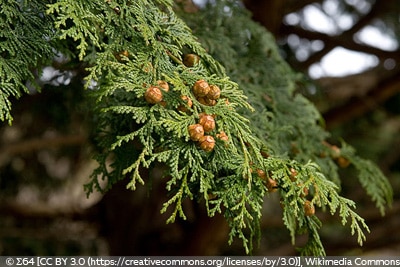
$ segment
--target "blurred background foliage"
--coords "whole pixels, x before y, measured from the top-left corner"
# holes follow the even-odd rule
[[[73,61],[63,64],[63,58],[58,58],[48,66],[38,80],[43,92],[23,96],[13,103],[13,122],[11,126],[2,123],[0,133],[0,255],[191,255],[204,255],[243,254],[240,242],[229,247],[226,241],[227,227],[223,218],[208,219],[201,207],[188,202],[187,209],[193,211],[188,220],[165,225],[166,215],[158,214],[165,197],[162,184],[152,184],[152,190],[142,186],[134,193],[125,189],[125,183],[118,184],[104,196],[93,194],[87,199],[82,187],[96,166],[91,159],[91,123],[96,123],[96,114],[89,114],[81,80],[84,73],[79,63]],[[394,204],[383,218],[356,182],[352,168],[341,169],[342,176],[350,178],[341,182],[344,195],[356,200],[359,213],[366,219],[371,231],[363,247],[359,247],[346,228],[341,227],[339,221],[323,214],[319,215],[324,224],[321,234],[328,255],[343,255],[376,253],[396,255],[400,247],[400,235],[397,230],[400,225],[399,187],[400,183],[400,47],[400,6],[397,0],[376,1],[368,0],[272,0],[268,1],[245,0],[238,6],[252,12],[252,18],[270,31],[279,46],[282,57],[303,77],[298,87],[304,95],[312,101],[323,115],[326,128],[332,132],[332,142],[336,142],[340,137],[356,148],[358,154],[377,163],[390,180],[394,190]],[[279,206],[266,207],[262,227],[263,234],[259,247],[253,252],[257,255],[291,255],[296,253],[281,219]],[[196,33],[194,15],[199,16],[207,6],[206,1],[177,0],[177,9]],[[199,29],[204,31],[200,38],[211,51],[212,39],[207,41],[207,30],[212,38],[214,29]],[[350,55],[351,51],[366,59],[357,64]],[[278,200],[268,199],[266,205]],[[215,53],[216,60],[224,55]],[[214,14],[213,20],[218,21],[218,14]]]

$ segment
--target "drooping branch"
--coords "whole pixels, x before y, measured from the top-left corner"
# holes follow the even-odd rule
[[[400,93],[400,80],[399,71],[397,71],[392,77],[382,81],[379,83],[364,96],[362,97],[352,98],[344,104],[330,110],[323,114],[326,121],[327,128],[333,128],[360,116],[371,110],[375,108],[382,103],[396,94]]]
[[[306,6],[313,4],[321,3],[324,1],[322,0],[305,0],[301,1],[295,0],[290,0],[284,10],[285,15],[295,12],[297,12]]]
[[[302,62],[298,62],[296,65],[299,70],[306,70],[313,64],[319,61],[327,54],[336,47],[340,46],[348,49],[374,55],[381,59],[392,58],[397,58],[399,53],[396,51],[387,51],[356,42],[354,38],[354,34],[367,25],[375,18],[385,11],[387,7],[378,1],[373,6],[368,13],[363,16],[349,29],[337,35],[330,35],[319,32],[307,30],[298,26],[288,25],[281,23],[280,36],[286,36],[290,34],[295,34],[302,38],[313,40],[320,40],[324,42],[324,47],[320,50],[310,55],[308,59]]]
[[[63,136],[59,136],[51,138],[37,138],[23,141],[18,143],[12,144],[7,145],[3,147],[0,153],[0,166],[2,166],[6,161],[14,156],[14,155],[26,153],[42,149],[48,149],[63,146],[80,145],[84,144],[87,139],[84,135],[64,135]]]
[[[292,33],[297,35],[301,38],[305,38],[311,40],[320,40],[324,42],[324,48],[321,50],[311,55],[308,59],[303,62],[298,62],[300,69],[304,70],[314,63],[318,61],[333,49],[336,47],[341,47],[346,48],[350,50],[371,54],[376,56],[380,59],[395,58],[399,57],[399,51],[387,51],[367,45],[355,42],[353,38],[352,33],[353,31],[346,32],[340,35],[333,36],[326,34],[318,32],[306,30],[298,26],[286,25],[282,25],[282,32],[285,34],[290,34]]]

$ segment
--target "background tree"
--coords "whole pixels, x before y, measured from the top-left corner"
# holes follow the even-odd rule
[[[350,73],[339,77],[333,77],[323,73],[318,78],[314,79],[316,88],[310,87],[303,92],[311,98],[323,115],[327,128],[337,136],[341,135],[347,141],[356,147],[357,151],[378,163],[384,171],[391,179],[392,184],[397,188],[399,154],[397,149],[392,149],[398,145],[398,116],[399,70],[398,66],[399,46],[399,29],[395,24],[398,19],[399,5],[394,1],[283,1],[268,1],[271,5],[275,5],[276,9],[270,9],[266,6],[261,6],[255,1],[245,1],[246,6],[254,12],[253,18],[261,23],[271,31],[282,45],[281,50],[292,67],[302,72],[310,74],[315,67],[319,68],[332,51],[339,48],[361,53],[373,62],[370,67],[356,68]],[[367,220],[378,223],[371,226],[372,232],[366,245],[375,248],[380,248],[382,243],[380,239],[388,231],[381,228],[377,214],[371,212]],[[304,18],[310,9],[325,16],[330,23],[329,27],[323,29],[318,25],[318,21],[312,17]],[[389,251],[396,251],[398,237],[394,236],[385,248]],[[344,67],[351,59],[344,57],[336,59]],[[396,203],[393,209],[393,215],[389,215],[386,220],[391,221],[390,217],[396,218]],[[358,194],[356,187],[351,187],[353,195]],[[268,23],[264,18],[279,18]],[[347,247],[347,242],[339,242],[341,247]],[[376,38],[376,33],[380,33],[384,37]],[[353,184],[346,179],[346,185]]]
[[[201,11],[186,2],[172,10],[170,1],[104,2],[78,1],[73,4],[61,1],[47,5],[11,1],[3,14],[2,71],[3,112],[2,119],[11,122],[9,95],[19,96],[21,91],[31,90],[33,94],[22,98],[13,105],[14,119],[13,126],[3,128],[4,150],[2,160],[3,213],[11,215],[2,222],[9,230],[33,221],[25,218],[33,217],[38,226],[46,225],[51,231],[26,236],[21,246],[12,246],[12,241],[21,245],[20,238],[11,231],[4,235],[4,254],[20,254],[21,247],[29,254],[103,253],[120,254],[204,254],[231,253],[237,246],[221,249],[229,237],[241,248],[251,249],[253,235],[261,232],[264,238],[270,236],[271,225],[258,224],[260,217],[270,213],[282,218],[294,244],[303,247],[303,253],[324,254],[319,238],[320,216],[314,216],[314,204],[334,211],[341,207],[340,216],[349,220],[359,242],[363,241],[364,220],[354,213],[352,202],[338,195],[341,182],[337,166],[352,165],[363,187],[382,214],[391,197],[391,190],[382,174],[372,163],[355,155],[351,147],[342,142],[341,148],[330,144],[329,135],[319,124],[320,115],[298,91],[307,93],[310,83],[295,73],[282,61],[271,35],[252,22],[237,2],[220,2]],[[209,140],[194,141],[189,126],[202,121],[201,112],[215,115],[206,122],[216,121],[216,130],[208,129],[216,144]],[[201,78],[222,89],[220,98],[204,97],[192,87]],[[102,198],[92,194],[89,200],[84,201],[82,187],[85,182],[87,191],[112,189]],[[175,13],[183,17],[203,45],[198,43]],[[60,233],[61,227],[66,241],[48,247]],[[169,84],[169,90],[157,88],[161,79]],[[100,165],[95,167],[88,153],[95,154]],[[192,106],[188,105],[181,96],[191,97]],[[173,251],[165,249],[165,244],[174,244]],[[26,24],[35,25],[36,31],[29,31]],[[276,239],[261,244],[280,244]],[[261,246],[260,253],[273,253]],[[33,85],[41,89],[42,94],[36,94]],[[190,60],[186,60],[185,55],[195,53]],[[95,168],[91,181],[87,184],[87,179]],[[176,220],[174,224],[165,225],[165,221]],[[137,186],[136,182],[145,183],[147,187]],[[40,38],[22,38],[32,34]],[[77,233],[85,238],[76,241]],[[137,188],[134,193],[124,188]],[[44,238],[45,242],[38,242],[37,237]],[[301,233],[309,233],[304,240]],[[216,215],[211,221],[207,215]]]

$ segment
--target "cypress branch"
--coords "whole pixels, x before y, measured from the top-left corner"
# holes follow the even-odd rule
[[[235,1],[219,1],[211,8],[200,11],[185,22],[171,0],[101,1],[78,0],[74,1],[61,0],[45,5],[33,0],[27,9],[20,1],[10,1],[10,5],[4,8],[0,18],[5,31],[0,31],[0,38],[8,40],[0,43],[0,119],[11,121],[9,97],[28,92],[26,81],[36,80],[29,68],[39,68],[41,63],[52,58],[54,51],[61,51],[86,68],[85,86],[90,93],[97,121],[95,158],[100,163],[85,186],[86,193],[109,191],[118,180],[130,178],[127,187],[134,190],[138,184],[146,184],[151,177],[142,171],[162,165],[165,169],[166,189],[171,195],[160,211],[173,210],[167,222],[173,222],[178,218],[187,219],[181,202],[186,198],[205,203],[209,217],[222,212],[230,227],[229,244],[237,237],[241,240],[246,253],[251,253],[254,239],[260,234],[259,222],[262,216],[262,206],[265,196],[279,193],[283,208],[283,221],[294,243],[298,234],[308,233],[308,241],[301,254],[326,255],[318,233],[322,225],[315,214],[315,207],[340,216],[343,225],[348,224],[361,246],[369,229],[362,218],[356,213],[354,201],[340,196],[340,182],[337,165],[341,157],[359,171],[360,182],[382,213],[392,198],[392,191],[386,179],[372,162],[359,158],[351,148],[344,143],[339,150],[326,142],[329,135],[320,124],[321,118],[314,106],[295,90],[302,77],[292,72],[280,57],[273,38],[251,19]],[[211,86],[217,86],[221,92],[216,99],[207,94]],[[199,59],[190,64],[185,61],[185,54],[195,54]],[[198,132],[189,132],[189,126],[199,124],[201,128]],[[203,81],[203,86],[197,91],[193,88],[198,81]],[[206,122],[215,121],[206,127],[201,118],[209,114]],[[56,46],[51,38],[54,31],[58,38]],[[18,34],[11,34],[6,30],[15,27]],[[159,84],[169,84],[167,89]],[[29,51],[33,56],[25,58]]]

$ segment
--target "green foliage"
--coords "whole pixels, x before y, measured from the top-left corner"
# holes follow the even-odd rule
[[[301,252],[305,254],[324,254],[317,230],[321,225],[315,217],[305,217],[303,210],[304,198],[300,198],[303,188],[307,188],[313,195],[311,202],[324,209],[327,205],[332,214],[339,210],[343,225],[350,219],[352,234],[357,233],[359,243],[366,239],[361,229],[368,229],[363,219],[354,212],[355,203],[338,195],[340,191],[340,181],[338,167],[343,162],[351,163],[359,173],[358,178],[361,183],[383,214],[385,206],[391,203],[392,193],[390,185],[380,170],[371,162],[357,157],[353,148],[343,142],[341,149],[327,143],[330,134],[322,128],[320,114],[310,102],[296,90],[302,83],[302,77],[296,74],[282,61],[272,36],[261,27],[250,20],[248,15],[233,1],[221,1],[214,5],[210,5],[195,19],[187,16],[186,20],[209,52],[223,64],[231,78],[238,82],[257,112],[251,113],[245,111],[246,117],[250,119],[253,133],[264,142],[263,149],[273,156],[281,157],[285,163],[279,170],[274,170],[274,161],[264,164],[281,186],[281,198],[284,204],[284,221],[291,234],[293,243],[296,234],[307,230],[309,234],[309,241]],[[300,163],[304,165],[295,168],[297,172],[297,189],[288,178],[289,167]],[[228,49],[220,43],[228,44]],[[210,17],[219,19],[210,21]]]
[[[29,87],[36,89],[40,89],[35,82],[35,76],[31,69],[40,70],[39,65],[46,62],[53,55],[51,43],[52,34],[51,30],[53,29],[51,17],[43,16],[46,8],[46,1],[29,1],[29,6],[27,1],[5,0],[0,3],[0,105],[0,121],[6,121],[11,125],[12,117],[10,113],[11,107],[11,97],[19,98],[24,93],[29,93]]]
[[[222,1],[192,16],[181,14],[188,24],[178,17],[179,10],[174,10],[172,1],[123,0],[119,1],[60,0],[49,5],[46,13],[41,9],[36,19],[54,20],[54,30],[58,36],[57,50],[77,59],[85,66],[85,86],[91,94],[97,127],[94,132],[97,144],[95,157],[100,164],[84,187],[88,195],[95,190],[105,192],[121,179],[130,179],[126,187],[135,190],[139,184],[151,184],[151,179],[162,179],[151,171],[162,171],[169,197],[160,211],[168,214],[167,224],[179,218],[186,219],[182,201],[187,198],[204,204],[210,217],[222,212],[230,226],[229,243],[238,238],[242,240],[246,253],[251,253],[254,238],[259,233],[262,205],[266,195],[280,194],[283,211],[283,220],[294,242],[297,235],[307,233],[310,239],[300,253],[305,254],[324,255],[324,249],[318,234],[322,222],[304,205],[310,205],[340,216],[343,225],[349,223],[352,234],[356,234],[360,246],[365,239],[365,232],[368,228],[364,221],[355,211],[355,202],[340,196],[340,181],[336,162],[341,158],[350,162],[360,171],[359,180],[381,211],[391,200],[391,187],[375,165],[356,156],[351,148],[346,145],[339,151],[324,141],[330,136],[320,125],[320,115],[310,102],[296,91],[301,80],[280,58],[275,42],[267,32],[251,20],[234,1]],[[217,127],[206,134],[215,138],[215,146],[208,150],[191,139],[188,126],[198,123],[203,113],[213,115]],[[18,89],[31,71],[28,67],[38,67],[34,56],[20,69],[1,67],[1,71],[13,76],[1,76],[1,82],[12,84],[11,94],[18,95]],[[193,93],[192,87],[199,79],[221,88],[221,97],[213,104],[208,104]],[[168,82],[169,90],[160,89],[163,99],[154,105],[146,101],[147,88],[158,85],[159,80]],[[190,53],[200,56],[200,62],[194,65],[184,64],[184,56]],[[50,51],[49,44],[44,37],[44,26],[40,25],[36,38],[44,42],[43,50]],[[8,102],[3,102],[1,118],[10,120]],[[13,11],[4,12],[7,23],[13,15],[17,16],[15,3]],[[188,105],[181,96],[189,97],[194,105]],[[1,45],[19,46],[11,41]],[[221,138],[223,132],[228,140]]]
[[[346,159],[354,166],[358,173],[359,180],[362,186],[366,192],[376,204],[380,211],[383,216],[384,214],[386,205],[391,202],[393,195],[391,187],[386,178],[378,167],[374,163],[369,160],[363,159],[356,155],[354,149],[347,144],[343,143],[340,151],[340,155],[338,159],[341,157]]]

